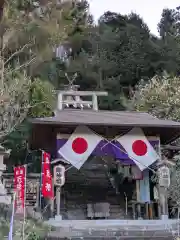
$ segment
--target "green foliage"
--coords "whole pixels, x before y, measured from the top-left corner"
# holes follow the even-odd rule
[[[161,37],[165,40],[168,35],[170,35],[177,36],[175,35],[179,34],[178,30],[180,26],[179,23],[180,18],[179,14],[179,10],[177,9],[164,9],[162,13],[162,17],[159,24],[158,25],[159,32]]]
[[[132,96],[129,100],[125,97],[122,98],[125,107],[129,110],[133,110],[147,112],[158,118],[165,119],[169,119],[179,121],[180,119],[180,78],[171,76],[166,74],[162,76],[156,76],[151,79],[147,82],[143,81],[139,82],[134,92],[132,92]],[[170,186],[168,190],[168,194],[172,205],[178,207],[180,206],[180,193],[179,189],[180,181],[180,158],[179,154],[175,156],[176,166],[171,168],[171,182]],[[157,182],[157,175],[152,176],[152,181]]]
[[[175,166],[171,168],[171,182],[170,186],[168,190],[168,195],[169,197],[172,201],[173,206],[176,207],[180,207],[180,193],[179,189],[180,181],[180,157],[178,153],[175,157],[176,163],[176,165]]]
[[[11,0],[5,2],[0,27],[0,68],[1,72],[0,79],[0,116],[1,120],[0,129],[0,140],[6,147],[12,149],[11,155],[11,159],[14,158],[13,163],[18,164],[23,163],[26,153],[29,127],[26,121],[26,117],[40,117],[52,115],[54,104],[54,98],[55,94],[53,90],[53,86],[48,82],[41,79],[33,78],[39,67],[47,61],[51,61],[54,55],[53,48],[63,42],[67,39],[69,28],[73,27],[73,19],[69,20],[67,17],[73,9],[71,1],[57,5],[57,1],[49,1],[43,6],[34,5],[34,1],[27,1]]]
[[[87,25],[84,31],[79,32],[70,38],[70,45],[72,48],[68,63],[65,69],[61,68],[70,75],[76,72],[78,73],[78,77],[76,83],[80,85],[83,90],[107,90],[109,93],[108,101],[101,101],[100,107],[104,109],[123,109],[121,98],[123,94],[128,98],[132,87],[133,89],[142,78],[145,82],[150,78],[165,71],[169,73],[178,73],[180,58],[179,39],[173,35],[168,34],[166,37],[166,41],[162,38],[158,38],[150,34],[148,27],[144,22],[137,14],[123,15],[111,12],[107,12],[100,18],[98,26]],[[164,16],[163,14],[161,21],[161,26],[163,21]]]
[[[28,67],[28,74],[32,76],[38,69],[39,65],[47,61],[51,60],[54,55],[53,50],[54,47],[59,45],[67,39],[69,28],[72,28],[74,23],[72,19],[68,20],[67,16],[71,13],[72,8],[72,4],[70,1],[66,1],[66,3],[58,4],[57,1],[48,1],[46,5],[42,6],[41,5],[37,6],[33,5],[33,1],[24,1],[10,0],[4,6],[4,12],[0,27],[0,45],[2,48],[2,54],[5,61],[7,65],[12,65],[14,69],[14,64],[17,65],[17,61],[21,65]],[[28,6],[24,6],[25,3]]]
[[[132,96],[130,100],[125,100],[124,105],[129,109],[135,109],[133,110],[148,112],[153,115],[159,118],[167,119],[178,120],[180,119],[180,100],[179,96],[180,90],[180,84],[179,86],[180,79],[179,77],[175,77],[168,75],[165,74],[164,76],[157,76],[153,77],[150,81],[146,82],[142,81],[137,85],[136,89],[132,94]]]
[[[0,128],[0,138],[1,140],[14,130],[14,128],[20,124],[26,118],[28,111],[29,107],[29,93],[31,85],[31,81],[29,77],[24,73],[17,71],[13,74],[13,70],[9,69],[9,73],[6,68],[1,74],[1,80],[0,84],[1,88],[0,99],[0,123],[1,121]]]
[[[37,117],[52,116],[53,112],[55,108],[55,103],[56,103],[55,99],[56,94],[54,89],[50,82],[44,81],[40,79],[35,79],[31,86],[29,98],[29,102],[30,106],[27,113],[28,117]],[[26,158],[27,154],[27,149],[29,138],[29,134],[31,129],[29,124],[25,119],[21,124],[16,127],[12,133],[7,136],[4,140],[4,144],[3,144],[7,149],[11,149],[11,154],[7,166],[8,164],[8,171],[12,171],[12,166],[17,165],[24,164],[24,160],[33,162],[34,158],[33,156],[28,156],[27,160]],[[33,166],[32,170],[35,166],[33,164]]]
[[[160,37],[153,36],[150,32],[148,26],[138,14],[132,13],[128,15],[124,15],[112,12],[107,12],[101,16],[97,25],[93,24],[92,17],[89,13],[89,5],[87,1],[69,1],[59,6],[54,1],[50,1],[45,7],[34,5],[32,1],[25,1],[11,0],[9,5],[5,8],[3,21],[1,26],[7,26],[8,33],[2,31],[3,35],[9,41],[5,41],[4,55],[6,61],[17,48],[19,53],[8,60],[8,63],[13,69],[17,63],[20,65],[34,59],[26,69],[28,75],[34,80],[29,97],[31,107],[28,111],[28,116],[33,117],[38,117],[51,116],[55,106],[55,101],[56,95],[53,88],[58,89],[62,83],[67,83],[65,72],[70,76],[79,73],[75,84],[79,84],[82,90],[105,90],[109,92],[108,98],[100,99],[100,109],[116,110],[133,109],[140,111],[147,111],[158,117],[163,118],[179,119],[178,86],[179,77],[170,77],[179,75],[180,55],[179,22],[179,11],[170,9],[163,10],[161,19],[158,25]],[[68,57],[68,61],[57,59],[53,56],[52,47],[63,45]],[[15,139],[20,137],[17,129],[17,131]],[[29,45],[24,48],[22,47],[27,43]],[[164,71],[169,75],[163,75]]]
[[[13,240],[22,240],[20,239],[33,240],[41,239],[44,237],[51,231],[51,227],[47,225],[45,225],[40,217],[41,216],[32,217],[26,209],[26,219],[24,227],[25,232],[24,233],[25,238],[22,237],[23,223],[24,222],[22,218],[17,217],[17,215],[14,216],[13,231]],[[7,237],[9,233],[10,226],[10,222],[12,211],[12,206],[11,206],[1,203],[0,206],[0,239],[3,240],[7,239]]]
[[[55,108],[56,100],[56,96],[54,88],[51,83],[47,81],[43,81],[40,79],[35,79],[33,82],[31,90],[31,108],[29,114],[30,117],[40,117],[51,116],[53,115],[53,111]]]

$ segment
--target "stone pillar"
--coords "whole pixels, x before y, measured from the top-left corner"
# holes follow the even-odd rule
[[[159,184],[159,199],[161,207],[161,219],[168,219],[168,201],[167,190],[170,184],[170,173],[168,160],[164,159],[158,164],[159,168],[158,170]]]
[[[7,190],[6,190],[4,185],[2,181],[2,176],[3,172],[6,168],[6,165],[4,163],[4,158],[9,156],[10,151],[5,151],[5,150],[1,145],[0,148],[0,203],[11,204],[11,196],[8,196],[7,194]]]

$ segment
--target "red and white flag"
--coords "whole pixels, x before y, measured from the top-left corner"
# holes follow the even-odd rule
[[[45,152],[43,152],[42,157],[42,189],[41,187],[42,195],[43,197],[52,199],[54,198],[53,183],[52,177],[50,169],[50,154],[49,154]]]
[[[129,157],[130,158],[132,159],[142,172],[145,169],[157,160],[159,159],[159,157],[155,150],[149,142],[145,135],[144,134],[141,128],[134,128],[126,134],[118,138],[117,140],[122,146],[125,150]]]
[[[16,192],[15,205],[15,211],[16,213],[24,215],[25,207],[25,193],[26,175],[26,167],[24,166],[14,167],[14,191]]]
[[[78,126],[76,129],[65,144],[58,151],[61,156],[75,167],[79,170],[86,161],[96,147],[103,138],[97,135],[87,127],[85,126]]]

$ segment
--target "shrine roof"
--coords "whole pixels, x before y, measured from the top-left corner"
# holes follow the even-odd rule
[[[125,126],[154,127],[166,128],[167,127],[176,128],[180,128],[180,122],[177,122],[169,120],[162,120],[155,117],[147,113],[141,112],[116,111],[105,111],[101,110],[97,111],[89,110],[68,110],[70,109],[66,110],[58,111],[56,115],[52,117],[36,118],[29,120],[34,124],[38,124],[67,125],[80,125],[80,124],[100,126],[104,125],[105,126]]]
[[[180,122],[178,122],[167,120],[161,120],[147,113],[141,112],[115,111],[105,111],[101,110],[97,111],[93,110],[77,110],[69,109],[65,110],[57,111],[56,116],[50,117],[39,118],[29,119],[33,126],[33,139],[37,139],[41,134],[43,139],[47,138],[43,135],[47,131],[52,131],[52,127],[57,130],[57,129],[61,129],[61,132],[65,133],[69,132],[73,132],[74,127],[78,125],[87,125],[100,134],[105,134],[106,136],[108,130],[110,135],[114,136],[118,133],[124,134],[128,132],[132,127],[141,127],[147,136],[159,136],[161,140],[161,144],[167,144],[172,142],[180,137]],[[44,140],[42,139],[37,141],[43,142]],[[38,145],[39,149],[41,147]]]

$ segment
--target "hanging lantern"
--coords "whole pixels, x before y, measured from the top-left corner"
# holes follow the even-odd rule
[[[166,166],[161,166],[158,170],[159,182],[159,186],[168,188],[170,185],[170,171],[168,167]]]

